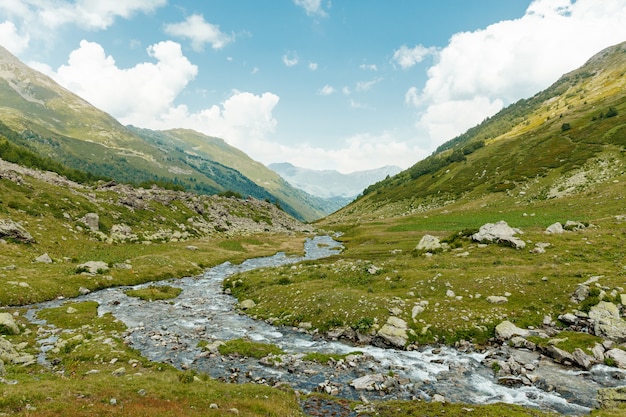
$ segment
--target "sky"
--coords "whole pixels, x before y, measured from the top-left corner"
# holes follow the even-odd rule
[[[261,163],[288,162],[308,169],[335,169],[345,173],[394,165],[407,168],[432,153],[439,146],[520,99],[527,98],[551,85],[562,75],[577,68],[602,49],[626,40],[626,0],[148,0],[1,0],[0,5],[0,44],[26,63],[126,124],[152,129],[188,128],[223,139]]]

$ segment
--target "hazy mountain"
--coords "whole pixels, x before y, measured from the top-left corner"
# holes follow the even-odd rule
[[[276,172],[292,185],[305,191],[310,194],[325,198],[341,197],[347,199],[352,199],[358,195],[367,187],[389,176],[393,176],[400,172],[402,168],[395,166],[386,166],[376,169],[355,172],[347,174],[343,174],[335,170],[314,170],[295,166],[289,163],[274,163],[267,166]]]
[[[373,218],[395,216],[421,212],[455,203],[480,201],[483,205],[496,198],[511,198],[511,204],[526,204],[553,198],[558,198],[595,187],[624,171],[626,147],[626,42],[603,50],[594,56],[582,67],[563,76],[550,87],[530,98],[518,101],[461,135],[444,144],[432,155],[399,174],[368,187],[361,198],[330,217],[336,221],[346,221],[353,217],[361,219],[366,216]]]
[[[277,203],[286,211],[297,218],[308,221],[317,219],[333,211],[327,207],[327,202],[295,188],[271,170],[220,139],[212,138],[190,130],[179,129],[162,132],[123,126],[115,119],[59,85],[50,78],[25,65],[5,49],[0,46],[0,121],[16,134],[9,134],[11,141],[41,156],[50,158],[67,166],[97,175],[133,184],[152,183],[167,184],[203,194],[212,194],[229,191]]]

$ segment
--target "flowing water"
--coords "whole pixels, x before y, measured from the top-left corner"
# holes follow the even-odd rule
[[[370,346],[357,347],[316,337],[287,328],[279,328],[237,313],[235,298],[222,292],[222,281],[231,275],[259,268],[278,266],[335,255],[342,245],[328,237],[316,237],[305,242],[305,257],[289,257],[282,252],[270,257],[250,259],[236,266],[228,262],[209,269],[201,276],[189,277],[133,287],[140,288],[150,285],[168,285],[182,288],[182,293],[175,300],[149,302],[126,296],[127,287],[106,289],[79,297],[75,301],[98,301],[100,314],[111,313],[129,327],[127,342],[151,360],[171,364],[181,369],[191,369],[210,374],[214,378],[230,382],[286,383],[303,392],[310,392],[322,385],[335,387],[333,394],[349,399],[431,399],[434,394],[443,395],[448,401],[478,404],[504,402],[557,411],[566,414],[587,414],[595,405],[595,394],[600,387],[623,385],[626,372],[598,365],[588,372],[576,371],[546,362],[535,371],[545,382],[541,388],[534,386],[509,387],[498,384],[492,369],[481,363],[488,353],[464,353],[452,348],[430,347],[416,351],[403,351],[383,349]],[[254,359],[225,357],[203,351],[197,346],[200,341],[225,341],[244,337],[257,341],[274,344],[293,356],[293,360],[280,366],[264,365]],[[364,353],[344,363],[327,366],[299,360],[304,352],[344,353],[359,351]],[[357,391],[349,385],[356,378],[375,374],[382,375],[393,382],[377,390]],[[45,361],[45,353],[56,340],[41,340],[41,361]],[[34,319],[34,310],[59,305],[60,300],[34,306],[28,317]]]

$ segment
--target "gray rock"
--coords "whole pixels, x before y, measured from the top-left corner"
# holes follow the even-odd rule
[[[579,303],[586,299],[589,295],[589,288],[587,285],[583,284],[579,284],[574,292],[570,298],[572,302]]]
[[[53,263],[53,261],[48,254],[49,253],[45,253],[35,258],[34,262],[38,263],[42,263],[49,264]]]
[[[574,221],[567,220],[564,226],[564,229],[570,231],[574,231],[579,230],[587,228],[586,227],[583,223]]]
[[[625,351],[621,349],[615,348],[609,350],[605,353],[605,357],[612,359],[615,362],[616,366],[622,369],[626,369],[626,351]]]
[[[404,348],[407,342],[408,338],[407,332],[408,328],[407,323],[403,320],[394,316],[390,316],[385,325],[378,331],[377,335],[393,346],[401,348]]]
[[[28,243],[34,243],[35,241],[31,234],[18,223],[8,219],[2,219],[0,222],[0,238],[9,239],[13,239],[21,242]]]
[[[567,362],[574,364],[575,362],[573,355],[568,352],[561,349],[553,345],[549,345],[542,351],[545,355],[553,359],[555,362],[563,364]]]
[[[239,303],[239,308],[241,308],[243,310],[254,308],[256,305],[256,303],[252,300],[250,298]]]
[[[508,302],[508,298],[503,296],[489,296],[485,299],[490,303],[495,304],[502,304]]]
[[[564,323],[570,325],[575,324],[579,322],[579,318],[575,315],[570,313],[568,313],[558,316],[558,319]]]
[[[124,367],[120,367],[112,372],[112,375],[118,377],[124,376],[126,374],[126,370]]]
[[[588,370],[596,363],[595,358],[591,356],[586,354],[582,349],[576,348],[572,355],[575,363],[581,368]]]
[[[620,387],[616,388],[605,388],[598,390],[597,399],[598,404],[600,409],[617,409],[623,407],[626,403],[626,387]]]
[[[20,334],[20,330],[14,320],[13,316],[9,313],[0,313],[0,334],[15,335]]]
[[[603,346],[601,344],[597,343],[596,343],[592,349],[592,351],[593,355],[596,360],[597,361],[601,363],[603,362],[605,358],[604,354],[605,350]]]
[[[500,221],[496,223],[488,223],[480,227],[479,232],[475,233],[471,238],[475,241],[483,243],[499,243],[509,245],[516,249],[521,249],[525,247],[527,243],[514,235],[523,233],[518,229],[512,228],[504,221]]]
[[[82,269],[86,270],[89,274],[95,275],[99,273],[105,272],[109,270],[108,264],[106,262],[100,261],[88,261],[88,262],[78,265],[77,269]]]
[[[95,213],[87,213],[86,215],[82,217],[79,221],[86,225],[92,232],[97,232],[99,229],[99,215]]]
[[[417,245],[415,249],[419,251],[434,251],[442,248],[439,238],[427,234],[422,237],[420,241]]]
[[[626,322],[620,318],[619,308],[614,304],[606,301],[602,301],[592,307],[589,313],[589,317],[593,325],[594,333],[598,336],[620,343],[626,342]]]
[[[545,231],[546,234],[560,234],[564,233],[564,230],[562,224],[561,225],[560,221],[549,226]]]
[[[502,339],[507,340],[515,336],[527,337],[530,336],[530,331],[525,329],[521,329],[509,321],[504,321],[499,324],[495,327],[496,336]]]
[[[371,391],[375,390],[375,384],[381,384],[385,379],[382,374],[369,374],[354,380],[349,384],[356,390],[366,390]]]

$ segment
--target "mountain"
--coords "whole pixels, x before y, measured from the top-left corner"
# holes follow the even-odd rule
[[[289,163],[274,163],[267,166],[276,172],[292,185],[305,191],[309,194],[325,198],[342,197],[350,200],[357,196],[367,187],[389,176],[393,176],[400,172],[401,168],[394,166],[386,166],[376,169],[355,172],[347,174],[343,174],[335,170],[315,170],[297,167]]]
[[[329,221],[339,223],[352,219],[405,216],[455,204],[470,204],[479,200],[485,204],[498,198],[510,198],[512,204],[525,204],[557,198],[592,189],[623,172],[626,143],[626,43],[621,43],[600,52],[587,61],[582,67],[564,75],[551,86],[530,98],[520,100],[457,137],[440,146],[435,153],[394,177],[385,179],[367,188],[362,197],[333,215]]]
[[[299,220],[312,221],[329,213],[323,200],[309,195],[293,187],[272,171],[220,139],[212,138],[193,131],[180,129],[162,132],[123,126],[115,119],[59,85],[51,79],[24,64],[0,46],[0,121],[6,129],[16,133],[8,133],[12,142],[42,156],[72,168],[118,181],[137,185],[155,183],[205,194],[229,192],[274,202]]]

